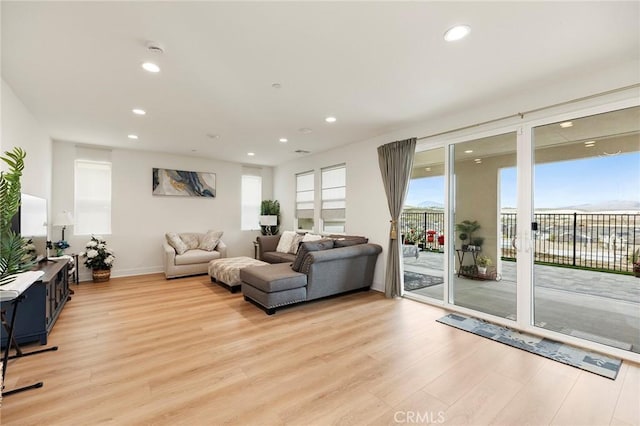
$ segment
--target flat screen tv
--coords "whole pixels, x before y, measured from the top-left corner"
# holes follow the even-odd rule
[[[12,230],[20,235],[24,238],[32,240],[39,260],[47,257],[47,222],[48,218],[47,201],[45,198],[38,197],[22,193],[19,211],[14,217],[12,221]]]

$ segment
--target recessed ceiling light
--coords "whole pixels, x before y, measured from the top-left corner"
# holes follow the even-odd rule
[[[425,167],[425,169],[423,170],[427,171],[431,171],[431,167]]]
[[[289,142],[288,141],[288,139],[286,138],[280,138],[279,141],[283,143]]]
[[[473,153],[473,150],[465,150],[464,153],[469,154],[469,153]]]
[[[154,73],[158,73],[160,70],[159,66],[154,63],[150,62],[146,62],[142,64],[142,68],[149,72]]]
[[[253,156],[256,154],[253,152],[248,152],[247,155],[249,156]]]
[[[211,139],[216,139],[220,138],[220,135],[211,133],[206,134],[207,137]]]
[[[477,158],[473,161],[479,162],[483,161],[479,158]]]
[[[273,86],[271,87],[275,89],[279,89],[283,86],[279,83],[274,83],[270,86]]]
[[[300,132],[304,134],[308,134],[312,133],[313,130],[310,128],[300,128],[299,131]]]
[[[138,138],[138,136],[134,134],[129,134],[128,137],[130,139],[137,140]]]
[[[585,142],[584,143],[585,147],[592,147],[594,146],[596,142],[594,141],[587,141]]]
[[[145,115],[146,113],[146,111],[142,109],[136,108],[132,110],[133,113],[137,115]]]
[[[445,31],[444,37],[445,41],[451,42],[452,41],[456,41],[461,39],[467,36],[470,32],[470,26],[466,25],[457,25]]]
[[[573,123],[570,121],[566,121],[568,122],[564,122],[560,123],[560,127],[564,128],[568,128],[573,126]]]
[[[333,123],[336,122],[336,118],[332,116],[330,116],[325,118],[325,121],[329,123]]]

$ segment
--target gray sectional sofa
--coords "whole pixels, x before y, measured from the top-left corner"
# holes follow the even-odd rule
[[[362,240],[347,240],[342,236],[342,240],[324,239],[319,241],[303,242],[292,260],[260,266],[247,267],[240,270],[241,287],[245,299],[261,307],[269,315],[274,314],[277,308],[356,290],[368,290],[372,284],[376,261],[383,248],[379,245],[366,243]]]

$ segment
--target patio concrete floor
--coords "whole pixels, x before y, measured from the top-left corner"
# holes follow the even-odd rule
[[[633,276],[565,268],[545,265],[534,265],[535,285],[534,316],[537,325],[543,328],[640,353],[640,279]],[[516,319],[516,263],[504,261],[499,266],[502,279],[498,281],[485,281],[453,276],[454,304],[504,318]],[[420,252],[418,258],[404,258],[404,270],[422,274],[443,277],[444,253]],[[443,284],[410,291],[415,294],[443,300]]]

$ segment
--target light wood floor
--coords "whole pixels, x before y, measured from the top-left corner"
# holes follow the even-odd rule
[[[3,398],[0,423],[4,425],[176,424],[195,425],[239,424],[244,425],[406,424],[603,425],[640,425],[640,366],[624,362],[617,379],[613,381],[437,323],[445,311],[408,300],[388,300],[377,292],[359,293],[291,308],[269,317],[239,296],[210,283],[206,276],[166,281],[161,274],[138,277],[114,279],[105,284],[81,283],[50,334],[49,344],[61,346],[59,351],[10,361],[6,381],[7,389],[44,379],[44,387]]]

